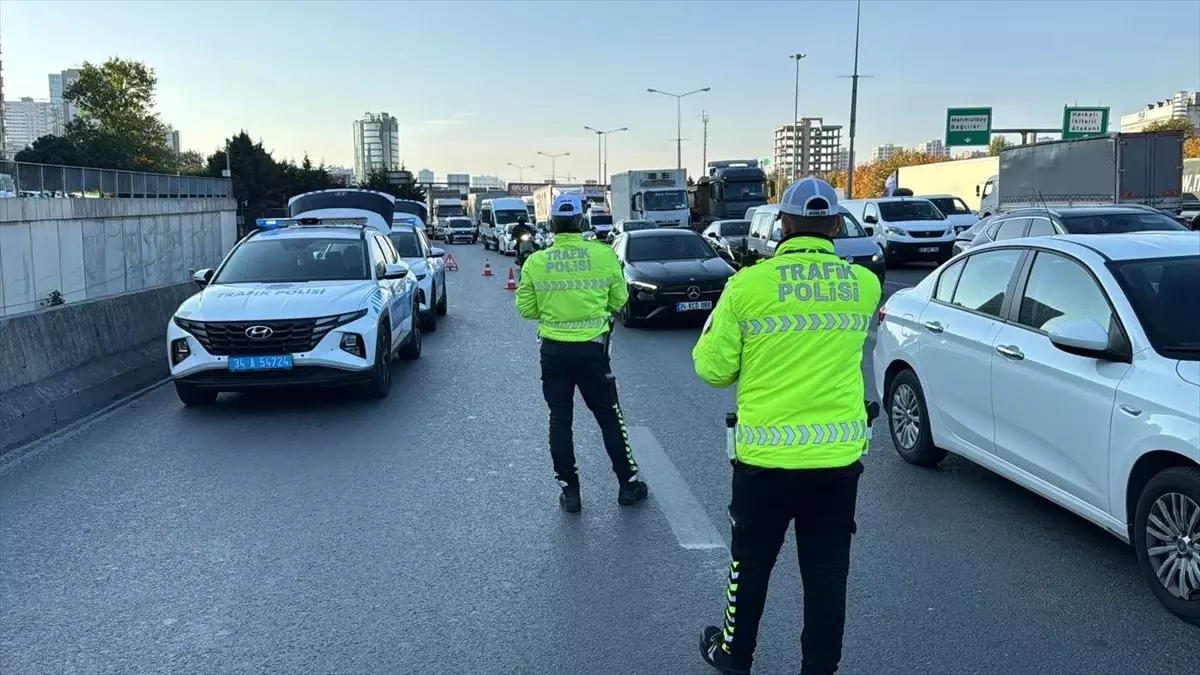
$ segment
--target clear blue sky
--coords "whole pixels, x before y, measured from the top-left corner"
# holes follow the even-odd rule
[[[821,2],[704,1],[676,2],[448,2],[246,2],[2,0],[0,24],[6,98],[48,96],[47,73],[116,55],[148,62],[159,75],[158,111],[181,132],[185,148],[211,152],[230,134],[246,129],[280,157],[297,157],[307,150],[314,159],[349,166],[352,156],[351,121],[366,111],[386,111],[400,118],[402,155],[409,168],[517,176],[507,163],[539,165],[525,179],[549,175],[549,161],[535,152],[572,153],[558,161],[558,172],[588,178],[596,176],[596,138],[581,127],[632,129],[609,137],[609,171],[675,165],[675,102],[645,91],[648,86],[678,93],[707,86],[713,91],[683,100],[684,162],[694,173],[701,165],[701,108],[709,112],[709,159],[769,156],[773,128],[792,119],[794,66],[787,54],[806,51],[800,82],[800,113],[848,126],[850,82],[837,76],[852,72],[855,4],[849,0]],[[868,0],[863,3],[860,73],[874,75],[860,84],[858,155],[885,141],[909,145],[942,136],[947,106],[993,106],[996,126],[1060,124],[1063,103],[1109,105],[1116,119],[1178,90],[1200,90],[1200,0],[939,1]]]

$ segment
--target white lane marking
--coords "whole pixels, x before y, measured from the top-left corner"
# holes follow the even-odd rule
[[[681,547],[689,550],[726,548],[725,540],[715,527],[701,503],[697,499],[682,476],[649,429],[645,427],[634,426],[628,429],[629,439],[635,459],[649,486],[651,498],[659,505]],[[720,455],[714,457],[714,461],[720,461]]]

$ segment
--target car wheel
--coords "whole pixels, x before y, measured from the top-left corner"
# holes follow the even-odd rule
[[[175,386],[178,398],[186,406],[207,406],[215,404],[218,396],[218,392],[209,390],[200,389],[188,384],[176,381]]]
[[[445,316],[448,312],[448,292],[444,286],[443,286],[441,298],[436,302],[435,307],[436,314],[440,316]]]
[[[1187,622],[1200,626],[1200,467],[1178,466],[1166,469],[1152,477],[1140,494],[1133,523],[1133,537],[1139,566],[1154,595],[1167,609]]]
[[[365,396],[375,399],[384,399],[390,394],[392,359],[391,333],[386,321],[378,327],[379,334],[377,341],[376,356],[370,379],[364,389]]]
[[[421,322],[420,320],[413,320],[412,327],[408,339],[400,352],[400,358],[407,360],[413,360],[417,359],[421,356],[423,344]],[[414,304],[413,311],[415,317],[420,317],[419,304]]]
[[[904,370],[895,377],[888,392],[886,405],[892,441],[898,453],[908,462],[919,466],[934,467],[947,456],[946,451],[933,445],[926,403],[919,380],[912,370]]]

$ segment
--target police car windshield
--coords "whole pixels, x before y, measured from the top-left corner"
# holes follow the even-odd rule
[[[496,222],[499,224],[503,224],[516,223],[522,217],[529,221],[528,211],[524,209],[519,210],[502,210],[496,211]]]
[[[413,232],[390,232],[389,237],[399,254],[403,258],[412,258],[421,257],[421,252],[417,237]],[[453,220],[450,224],[453,225]]]
[[[371,278],[364,248],[360,240],[341,238],[315,238],[270,237],[250,240],[236,247],[214,280],[213,284],[268,283],[347,280],[367,280]]]
[[[700,259],[708,259],[716,256],[713,248],[698,235],[665,235],[663,236],[647,236],[631,237],[628,243],[627,259],[631,262]]]
[[[885,201],[877,203],[883,220],[890,222],[898,222],[924,220],[945,220],[944,216],[928,200],[906,200],[902,201]]]

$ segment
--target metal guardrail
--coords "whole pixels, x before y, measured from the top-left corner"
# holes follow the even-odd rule
[[[232,181],[224,178],[173,175],[109,169],[39,164],[0,160],[0,197],[37,198],[232,198]]]

